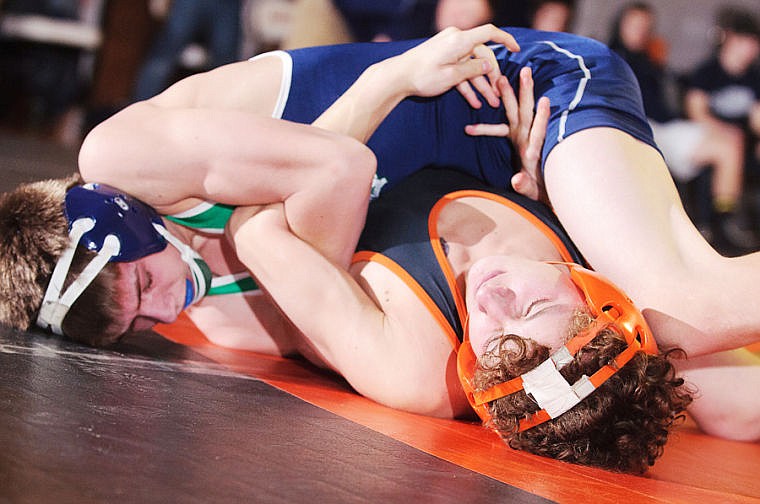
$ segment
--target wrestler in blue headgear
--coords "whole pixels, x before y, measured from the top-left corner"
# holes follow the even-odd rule
[[[191,275],[186,281],[185,308],[201,299],[208,291],[211,281],[211,271],[197,252],[174,236],[167,230],[161,218],[154,209],[139,200],[108,186],[100,184],[88,184],[71,188],[66,194],[64,211],[69,227],[69,244],[57,262],[43,299],[36,324],[59,335],[64,335],[61,326],[70,308],[108,262],[131,262],[164,250],[168,243],[177,248],[183,261],[188,265]],[[76,248],[79,244],[98,253],[64,292],[63,288]]]

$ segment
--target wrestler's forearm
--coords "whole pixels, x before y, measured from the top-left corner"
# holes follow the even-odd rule
[[[176,207],[189,199],[203,199],[237,206],[285,202],[291,224],[302,231],[302,238],[333,259],[347,266],[362,226],[375,166],[374,156],[368,148],[355,140],[305,125],[254,115],[244,111],[220,109],[166,108],[143,102],[131,107],[97,128],[86,140],[80,155],[80,169],[85,180],[110,184],[143,200],[164,214],[183,210]]]
[[[491,25],[486,25],[463,31],[450,28],[397,56],[382,61],[370,66],[342,96],[312,124],[350,136],[365,143],[379,125],[401,100],[410,96],[433,97],[457,87],[471,105],[476,107],[481,105],[473,92],[470,83],[478,89],[493,106],[498,106],[495,89],[500,73],[493,51],[483,44],[490,41],[501,43],[516,52],[520,48],[511,35]]]
[[[364,313],[376,312],[377,308],[368,300],[344,268],[339,268],[294,233],[286,218],[284,205],[273,204],[260,208],[237,208],[230,220],[228,232],[234,244],[237,257],[253,273],[257,280],[272,297],[282,311],[310,341],[315,352],[335,370],[341,370],[343,361],[351,361],[346,356],[357,349],[358,343],[362,342],[360,349],[373,348],[375,357],[381,354],[378,338],[373,338],[374,324],[364,321]]]
[[[403,81],[399,78],[394,59],[389,59],[373,65],[366,69],[344,94],[314,121],[312,125],[331,131],[347,135],[365,144],[380,124],[402,99],[408,95],[408,90],[403,86]]]
[[[154,205],[166,205],[191,196],[237,205],[261,204],[279,201],[312,183],[314,179],[332,176],[335,166],[350,160],[357,149],[366,150],[353,140],[308,126],[270,118],[240,110],[215,108],[165,107],[143,102],[131,106],[98,126],[87,136],[80,152],[80,170],[85,180],[112,184]]]
[[[442,370],[451,357],[451,347],[444,341],[441,345],[436,322],[430,321],[437,328],[432,334],[422,329],[428,326],[424,323],[413,324],[415,330],[411,329],[408,319],[386,315],[377,296],[388,297],[389,292],[362,275],[356,279],[343,268],[338,267],[294,234],[286,220],[282,205],[275,204],[247,215],[245,210],[237,209],[230,229],[238,257],[246,265],[284,313],[306,338],[313,354],[344,377],[359,393],[388,406],[428,415],[451,417],[456,406],[457,412],[464,411],[464,402],[454,405]],[[419,335],[416,330],[424,332],[427,337]],[[430,347],[426,341],[435,341]],[[420,352],[426,356],[420,361]],[[424,387],[414,386],[424,382]]]

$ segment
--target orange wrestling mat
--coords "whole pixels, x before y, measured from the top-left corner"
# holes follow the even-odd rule
[[[221,348],[210,343],[186,316],[182,316],[176,323],[156,328],[157,332],[172,341],[193,347],[198,353],[239,373],[254,377],[314,405],[444,460],[539,496],[562,503],[588,502],[591,495],[594,503],[727,503],[760,502],[760,444],[727,441],[704,435],[690,422],[678,428],[667,445],[664,455],[645,476],[634,476],[577,466],[535,456],[510,449],[493,433],[474,423],[425,417],[386,408],[358,395],[342,380],[298,361]]]

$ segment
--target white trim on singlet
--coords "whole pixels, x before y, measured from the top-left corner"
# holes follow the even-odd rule
[[[202,233],[214,235],[221,235],[225,233],[224,229],[208,228],[193,228],[193,230]]]
[[[278,57],[282,63],[282,71],[280,88],[275,106],[271,114],[273,118],[279,119],[281,118],[288,100],[290,88],[292,80],[292,72],[293,66],[292,59],[289,53],[281,50],[276,50],[256,55],[248,60],[252,61],[270,56]],[[171,216],[179,219],[193,217],[202,213],[208,210],[214,206],[214,202],[204,201],[197,205],[183,212],[175,214]],[[223,230],[209,229],[197,229],[200,231],[208,233],[219,234],[223,233]]]
[[[558,144],[564,139],[566,129],[566,125],[569,113],[575,109],[582,98],[588,81],[591,79],[591,74],[585,63],[583,57],[558,46],[553,41],[541,41],[548,45],[558,52],[578,61],[579,68],[583,71],[584,77],[580,79],[575,96],[568,106],[568,108],[563,111],[560,119],[559,128],[557,139]]]
[[[578,61],[579,68],[583,71],[584,77],[580,79],[575,96],[567,108],[563,111],[560,119],[558,136],[557,137],[557,143],[561,142],[564,138],[567,120],[569,113],[573,111],[581,100],[585,91],[587,83],[591,78],[591,71],[586,67],[585,61],[581,55],[575,54],[559,46],[551,41],[545,40],[540,42],[548,45],[556,51]],[[486,45],[493,50],[497,48],[505,47],[501,44],[497,44],[491,43]]]
[[[194,217],[208,210],[214,206],[215,204],[207,201],[203,201],[185,211],[173,214],[170,216],[179,219],[184,219]]]
[[[211,284],[211,289],[224,287],[230,284],[233,284],[241,280],[252,277],[247,271],[238,273],[224,275],[212,277]],[[245,296],[256,296],[264,294],[259,287],[255,290],[243,291],[239,293]]]
[[[273,56],[280,58],[282,65],[282,71],[280,87],[278,98],[272,113],[272,117],[278,119],[282,118],[283,112],[288,100],[292,79],[293,65],[292,58],[289,53],[281,50],[276,50],[257,55],[249,59],[250,62],[264,57]]]
[[[182,212],[166,216],[168,217],[178,219],[190,219],[202,214],[207,211],[211,210],[216,204],[209,201],[201,201],[200,203]],[[225,229],[211,228],[193,227],[194,230],[202,233],[219,235],[224,234]],[[176,223],[187,227],[188,227],[185,223]]]

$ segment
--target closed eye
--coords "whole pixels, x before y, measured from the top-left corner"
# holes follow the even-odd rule
[[[522,318],[532,318],[534,317],[546,309],[550,307],[548,298],[541,298],[534,301],[529,305],[524,314]]]
[[[152,275],[148,272],[138,265],[136,269],[135,281],[137,305],[136,304],[135,314],[139,313],[142,306],[142,296],[143,292],[147,292],[152,284]],[[134,332],[136,329],[136,324],[138,318],[136,314],[129,325],[129,332]]]
[[[146,280],[145,281],[145,285],[143,286],[144,292],[146,292],[150,290],[153,285],[153,276],[151,272],[149,271],[145,271]]]

